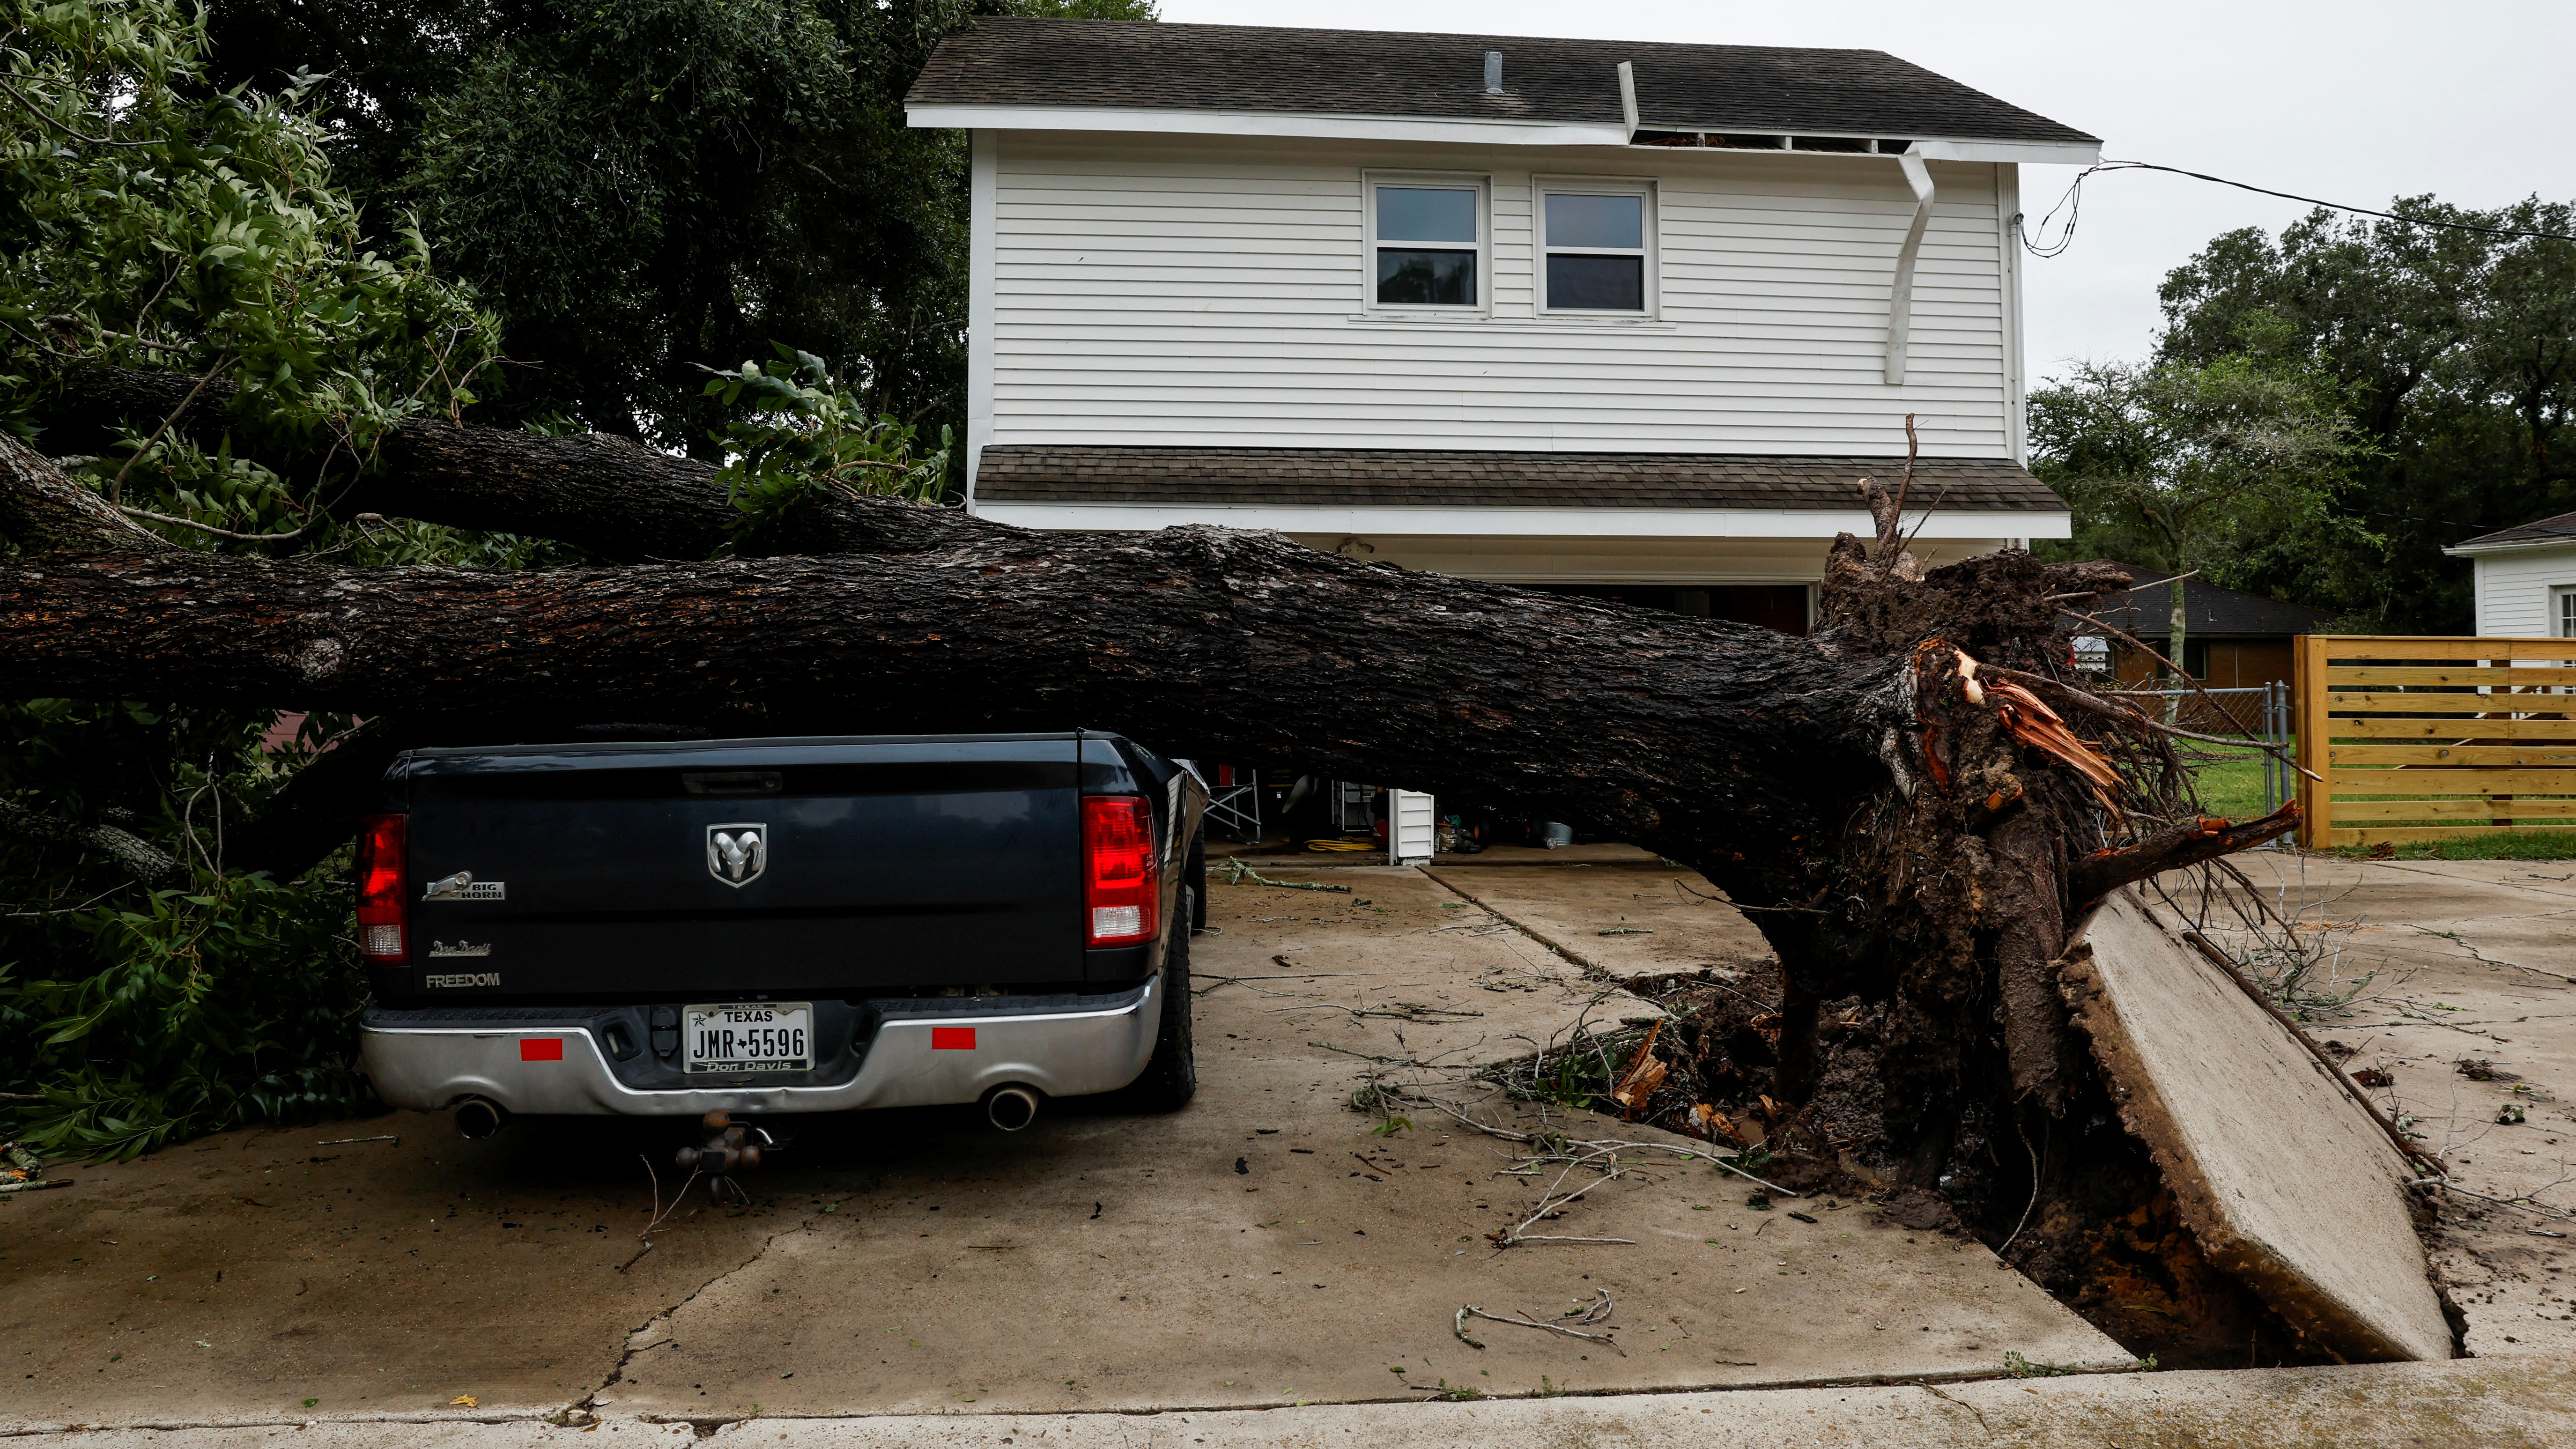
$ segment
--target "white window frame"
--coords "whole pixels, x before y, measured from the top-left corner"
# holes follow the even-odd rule
[[[1363,250],[1359,272],[1363,311],[1376,316],[1428,316],[1452,318],[1478,318],[1491,316],[1494,296],[1492,187],[1489,175],[1472,173],[1364,170],[1362,174]],[[1381,305],[1377,299],[1379,238],[1377,193],[1381,186],[1474,190],[1477,240],[1474,245],[1478,300],[1472,305]],[[1411,243],[1431,249],[1456,250],[1454,244]],[[1403,246],[1409,243],[1397,240],[1387,245]]]
[[[1539,175],[1532,178],[1532,287],[1538,316],[1595,321],[1610,319],[1637,321],[1660,319],[1660,213],[1656,182],[1652,178],[1567,175]],[[1561,308],[1550,305],[1547,286],[1548,258],[1555,250],[1577,255],[1627,255],[1627,250],[1589,247],[1550,247],[1547,237],[1546,200],[1549,194],[1636,195],[1642,198],[1643,246],[1637,253],[1643,260],[1643,308],[1639,310]]]
[[[2576,584],[2552,586],[2548,592],[2550,637],[2576,638]]]

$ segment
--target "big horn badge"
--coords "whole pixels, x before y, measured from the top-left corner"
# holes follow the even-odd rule
[[[738,888],[758,879],[765,871],[767,863],[766,823],[736,822],[708,826],[706,834],[706,857],[709,872],[726,885]]]

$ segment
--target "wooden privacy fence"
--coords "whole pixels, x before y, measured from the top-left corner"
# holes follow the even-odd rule
[[[2311,847],[2464,837],[2506,829],[2576,829],[2576,639],[2360,636],[2305,636],[2296,641],[2295,672],[2297,758],[2323,780],[2300,778],[2301,844]]]

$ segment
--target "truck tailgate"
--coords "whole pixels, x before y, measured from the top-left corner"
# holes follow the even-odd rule
[[[581,747],[418,752],[394,782],[407,801],[414,974],[440,999],[658,999],[711,992],[851,996],[950,987],[1079,982],[1083,974],[1078,745],[1071,737],[1008,737],[974,741],[799,741],[787,748],[750,740],[587,752]]]

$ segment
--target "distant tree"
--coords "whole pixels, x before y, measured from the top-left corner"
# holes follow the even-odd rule
[[[770,356],[773,341],[815,357],[873,413],[890,413],[930,435],[963,422],[967,154],[963,133],[907,129],[900,99],[938,41],[984,16],[1018,13],[1151,21],[1151,0],[414,0],[215,0],[210,85],[277,86],[297,71],[315,72],[343,182],[374,219],[415,209],[445,264],[476,286],[502,319],[508,359],[480,416],[487,422],[559,420],[716,458],[717,407],[703,396],[704,372]]]
[[[2242,356],[2267,369],[2305,370],[2330,380],[2367,451],[2355,452],[2339,507],[2365,527],[2305,533],[2244,557],[2240,583],[2337,610],[2360,626],[2390,632],[2463,633],[2474,625],[2469,568],[2440,550],[2467,537],[2576,508],[2576,458],[2566,445],[2571,412],[2576,412],[2576,243],[2542,237],[2504,237],[2398,221],[2346,218],[2320,209],[2274,238],[2252,228],[2224,234],[2166,279],[2161,294],[2167,324],[2155,356],[2161,364],[2203,368]],[[2493,211],[2468,211],[2416,197],[2390,206],[2407,217],[2563,235],[2576,234],[2576,206],[2531,200]]]
[[[2315,546],[2316,540],[2361,537],[2361,530],[2339,510],[2338,496],[2361,449],[2330,385],[2309,373],[2262,366],[2240,355],[2205,366],[2084,363],[2032,393],[2029,409],[2034,471],[2064,494],[2077,515],[2077,537],[2062,552],[2079,557],[2113,557],[2173,572],[2165,653],[2183,666],[2188,629],[2183,576],[2195,572],[2216,583],[2236,585],[2281,550]]]

